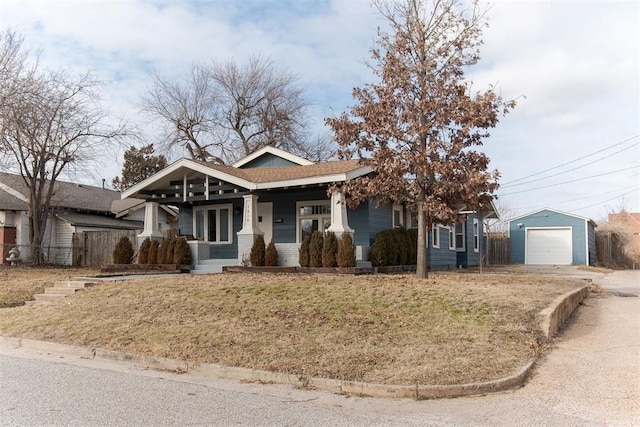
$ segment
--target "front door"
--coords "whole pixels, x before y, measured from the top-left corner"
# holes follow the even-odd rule
[[[257,208],[258,222],[258,226],[260,230],[264,233],[264,240],[267,245],[272,239],[273,217],[273,202],[264,202],[262,203],[258,203]]]

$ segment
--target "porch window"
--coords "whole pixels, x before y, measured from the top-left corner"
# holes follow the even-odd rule
[[[455,225],[455,242],[456,250],[459,251],[465,251],[465,227],[466,223],[459,223]]]
[[[207,206],[199,207],[194,209],[194,234],[196,238],[217,244],[228,244],[232,243],[232,205],[218,205],[214,206]]]
[[[479,221],[477,218],[473,218],[473,244],[474,252],[479,252]]]
[[[434,248],[438,248],[440,247],[439,236],[439,225],[434,225],[432,229],[432,247]]]
[[[306,201],[297,203],[298,243],[302,242],[306,236],[310,236],[315,231],[319,231],[324,232],[331,224],[331,209],[330,200],[324,201]]]

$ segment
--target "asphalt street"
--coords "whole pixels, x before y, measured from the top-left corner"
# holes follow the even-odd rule
[[[554,349],[539,362],[529,382],[521,389],[485,396],[425,401],[399,400],[350,397],[314,391],[297,390],[285,385],[245,384],[235,381],[148,370],[131,363],[85,359],[72,355],[41,352],[22,348],[0,347],[0,426],[80,425],[85,426],[153,426],[185,425],[196,426],[241,425],[264,426],[451,426],[458,425],[481,426],[635,426],[640,425],[640,271],[592,275],[605,291],[599,296],[587,299],[556,339]],[[585,276],[591,274],[568,269],[569,274]]]

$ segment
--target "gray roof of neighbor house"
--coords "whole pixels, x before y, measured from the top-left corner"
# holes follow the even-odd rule
[[[143,229],[144,225],[143,221],[135,221],[118,219],[110,217],[72,212],[61,212],[56,214],[57,217],[77,227],[93,227],[98,228],[121,229],[132,230]]]
[[[111,213],[111,206],[113,201],[120,199],[120,192],[108,189],[69,182],[60,181],[56,181],[54,193],[51,203],[53,207],[77,210],[98,212]],[[0,210],[28,210],[28,189],[22,177],[18,175],[0,172]]]

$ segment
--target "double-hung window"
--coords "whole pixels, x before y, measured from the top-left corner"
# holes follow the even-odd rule
[[[449,248],[450,250],[454,250],[456,249],[455,244],[455,226],[451,226],[448,228],[449,244]]]
[[[226,205],[204,206],[194,208],[194,225],[193,223],[194,234],[196,238],[216,244],[228,244],[232,243],[232,215],[233,209],[231,204]]]
[[[440,246],[439,233],[439,228],[441,228],[437,225],[434,225],[432,229],[432,247],[435,248],[439,248]]]
[[[465,251],[466,247],[465,242],[466,234],[465,236],[466,223],[457,223],[455,226],[455,246],[457,251]]]
[[[473,246],[474,252],[479,252],[479,228],[480,230],[479,224],[479,220],[475,217],[473,220]]]

